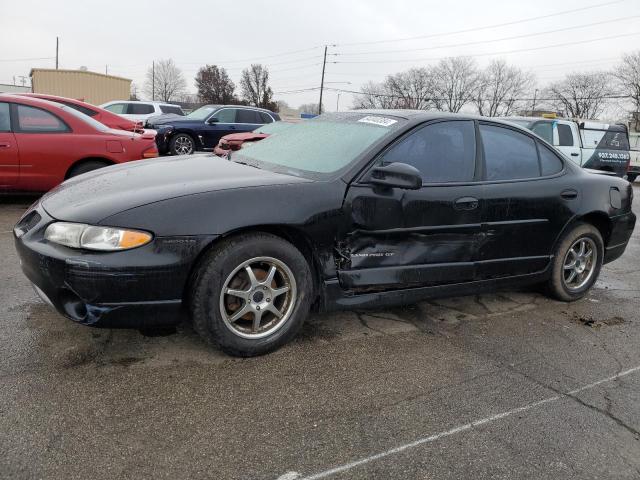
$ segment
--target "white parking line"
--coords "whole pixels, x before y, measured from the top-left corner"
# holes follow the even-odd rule
[[[290,471],[280,476],[277,480],[316,480],[328,477],[332,475],[350,470],[354,468],[374,461],[389,456],[400,453],[404,451],[424,444],[431,443],[440,439],[446,437],[467,431],[479,426],[519,413],[574,395],[580,392],[594,388],[600,385],[640,371],[640,365],[621,372],[617,374],[583,386],[565,393],[550,397],[510,410],[487,417],[426,437],[421,438],[412,442],[348,463],[314,474],[307,476],[303,476],[299,472]]]

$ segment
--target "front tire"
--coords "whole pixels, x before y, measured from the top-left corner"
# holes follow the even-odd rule
[[[195,152],[195,141],[189,134],[179,133],[172,138],[169,146],[169,150],[172,155],[189,155]]]
[[[604,253],[604,244],[600,232],[592,224],[579,223],[568,232],[559,243],[554,256],[552,276],[547,284],[551,295],[559,300],[569,302],[583,298],[597,280],[603,263]]]
[[[95,170],[111,165],[107,162],[96,160],[87,160],[80,163],[71,168],[68,173],[66,178],[70,178]]]
[[[293,338],[302,326],[310,308],[312,289],[311,271],[305,258],[293,245],[278,237],[264,233],[255,233],[227,239],[204,256],[197,269],[192,284],[190,311],[194,328],[205,340],[220,347],[226,353],[234,356],[247,357],[261,355],[275,350]]]

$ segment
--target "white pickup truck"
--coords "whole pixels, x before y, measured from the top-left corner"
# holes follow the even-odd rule
[[[622,124],[609,124],[590,121],[577,121],[565,119],[532,117],[510,117],[504,119],[529,129],[553,145],[575,163],[585,168],[614,172],[617,176],[624,177],[629,167],[630,157],[629,137],[626,125]]]

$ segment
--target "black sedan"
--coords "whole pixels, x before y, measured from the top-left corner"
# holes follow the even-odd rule
[[[182,311],[188,312],[198,333],[231,355],[250,356],[272,351],[294,337],[311,309],[359,308],[416,302],[427,297],[457,295],[525,284],[546,284],[551,295],[563,301],[579,300],[594,284],[602,266],[623,254],[637,219],[631,210],[633,188],[626,180],[585,171],[566,160],[535,134],[517,126],[485,118],[402,111],[358,111],[326,115],[282,131],[225,159],[203,154],[135,162],[103,169],[68,180],[31,207],[15,227],[15,241],[24,272],[44,300],[75,322],[99,326],[140,326],[179,321]]]

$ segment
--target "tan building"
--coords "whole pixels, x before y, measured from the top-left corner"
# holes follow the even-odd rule
[[[42,69],[32,69],[30,73],[33,92],[47,94],[63,96],[80,100],[96,105],[115,100],[129,100],[132,80],[125,78],[82,70]]]

